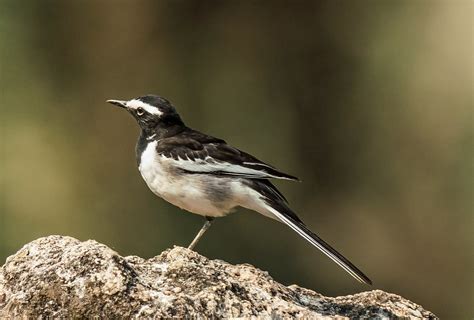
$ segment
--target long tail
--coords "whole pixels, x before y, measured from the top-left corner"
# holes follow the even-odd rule
[[[265,204],[266,209],[270,212],[280,221],[286,224],[314,246],[320,250],[352,276],[360,282],[371,285],[372,281],[368,277],[346,258],[327,243],[310,230],[307,227],[289,207],[281,194],[268,180],[261,181],[258,182],[258,192],[262,195],[262,199]]]

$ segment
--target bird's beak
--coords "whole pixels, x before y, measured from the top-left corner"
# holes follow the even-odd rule
[[[114,100],[108,100],[105,102],[107,102],[112,104],[123,108],[127,108],[126,104],[127,102],[128,101]]]

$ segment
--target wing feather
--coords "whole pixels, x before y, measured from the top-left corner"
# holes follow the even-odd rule
[[[280,171],[270,165],[259,160],[251,155],[229,145],[223,140],[206,135],[190,129],[177,136],[160,140],[157,145],[157,151],[161,156],[169,159],[174,165],[183,170],[190,173],[205,173],[241,177],[251,179],[267,179],[271,178],[291,180],[298,180],[298,178]]]

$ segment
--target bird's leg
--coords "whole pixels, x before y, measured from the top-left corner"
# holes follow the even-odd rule
[[[206,221],[203,226],[195,237],[191,243],[188,247],[188,249],[193,250],[193,249],[199,241],[200,239],[209,228],[211,225],[214,218],[212,217],[206,217]]]

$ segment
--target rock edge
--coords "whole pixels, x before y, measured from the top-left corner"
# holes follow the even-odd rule
[[[193,251],[180,247],[166,250],[159,255],[147,260],[134,256],[122,257],[108,247],[93,240],[83,241],[64,236],[48,236],[28,243],[14,255],[10,256],[0,270],[0,318],[35,317],[69,318],[84,317],[117,318],[166,317],[257,318],[288,318],[299,317],[316,319],[337,318],[391,318],[438,319],[435,315],[416,304],[397,295],[378,290],[333,298],[294,285],[287,287],[273,280],[267,273],[247,264],[232,265],[220,260],[210,260]]]

